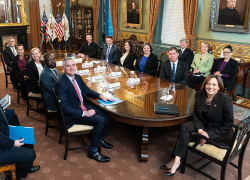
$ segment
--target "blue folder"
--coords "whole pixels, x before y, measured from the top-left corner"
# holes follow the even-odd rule
[[[34,129],[31,127],[17,126],[13,126],[9,125],[9,138],[13,140],[18,140],[23,139],[25,140],[21,142],[25,144],[30,144],[34,145],[35,143],[34,133]]]
[[[98,100],[98,102],[99,102],[103,105],[105,106],[114,105],[122,102],[123,101],[115,97],[111,97],[115,100],[113,102],[111,101],[106,102],[102,100]]]

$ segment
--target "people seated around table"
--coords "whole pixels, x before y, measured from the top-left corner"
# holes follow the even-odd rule
[[[62,77],[58,80],[55,86],[55,90],[61,101],[62,105],[63,111],[68,128],[70,128],[75,124],[81,124],[93,126],[92,134],[91,145],[90,149],[88,153],[88,157],[95,160],[99,162],[109,162],[110,158],[103,155],[98,151],[98,147],[110,148],[114,147],[112,145],[104,141],[102,137],[106,135],[106,129],[108,124],[110,120],[109,119],[102,110],[89,104],[89,100],[86,97],[99,98],[105,101],[113,101],[113,99],[109,97],[106,97],[92,90],[85,84],[80,75],[76,74],[76,65],[71,57],[66,57],[68,58],[63,59],[62,66],[64,73]]]
[[[30,56],[26,54],[24,54],[24,46],[21,44],[17,44],[17,50],[16,48],[17,54],[18,55],[13,58],[13,72],[15,76],[17,83],[19,83],[21,87],[21,95],[23,99],[23,100],[27,100],[27,85],[26,81],[27,79],[26,66],[30,58]]]
[[[214,62],[214,58],[213,55],[209,54],[210,48],[210,44],[207,42],[202,42],[201,45],[201,53],[199,53],[195,54],[193,61],[191,65],[191,68],[193,68],[193,72],[192,73],[189,77],[189,81],[188,83],[190,88],[194,88],[195,83],[202,83],[207,76],[211,74],[211,70]]]
[[[35,47],[36,48],[31,49],[31,59],[27,65],[26,66],[26,70],[28,77],[28,90],[34,93],[40,93],[40,92],[39,83],[38,85],[39,78],[41,74],[45,65],[44,61],[42,61],[42,58],[41,53],[39,49]]]
[[[185,62],[178,59],[179,54],[177,48],[175,47],[170,47],[168,50],[168,54],[169,60],[166,61],[162,63],[160,71],[160,78],[163,79],[170,81],[174,83],[182,84],[186,86],[188,85],[188,64]]]
[[[223,49],[223,52],[224,58],[219,58],[216,62],[213,70],[213,74],[221,76],[222,79],[224,84],[225,88],[229,91],[233,90],[235,85],[235,76],[237,72],[238,66],[238,62],[232,59],[231,57],[233,50],[230,44]]]
[[[119,65],[133,70],[134,68],[133,64],[136,58],[136,56],[133,51],[133,47],[131,42],[130,41],[126,41],[124,47],[125,50],[124,51],[121,58],[120,57]]]
[[[181,49],[178,50],[179,55],[178,59],[183,61],[187,63],[188,65],[188,70],[189,70],[193,61],[194,54],[193,56],[193,51],[187,48],[188,44],[188,40],[184,38],[180,40],[180,43]]]
[[[193,142],[197,141],[197,136],[191,136],[191,132],[197,132],[202,135],[212,140],[218,144],[223,145],[229,145],[233,135],[233,125],[234,121],[233,112],[233,104],[232,99],[223,93],[224,89],[223,81],[220,76],[216,75],[208,75],[202,84],[201,91],[196,92],[195,99],[195,103],[193,113],[193,120],[182,124],[179,133],[176,145],[171,156],[174,160],[171,161],[165,165],[161,166],[160,169],[169,170],[165,175],[169,176],[173,176],[177,170],[179,170],[181,166],[181,158],[184,158],[186,154],[189,142]],[[205,138],[200,140],[200,145],[203,146],[206,142]]]
[[[3,54],[4,60],[7,66],[7,70],[10,71],[10,79],[12,83],[14,90],[17,91],[17,83],[15,79],[15,75],[13,74],[12,65],[13,59],[17,54],[16,48],[15,45],[15,39],[13,37],[9,37],[8,42],[8,46],[4,49]]]
[[[157,56],[152,53],[153,50],[150,44],[150,43],[147,42],[143,44],[143,54],[139,55],[137,58],[135,65],[135,70],[152,76],[156,76],[157,69],[158,65],[158,60]]]
[[[106,45],[103,50],[102,60],[106,60],[104,61],[114,64],[118,64],[117,59],[118,61],[119,51],[119,50],[117,46],[113,44],[113,40],[111,36],[106,36]]]
[[[53,111],[57,110],[56,103],[56,101],[53,89],[54,89],[56,82],[61,76],[61,75],[56,67],[56,62],[55,58],[52,54],[48,53],[47,52],[44,56],[45,66],[41,74],[40,79],[42,87],[43,92],[43,96],[48,110],[52,110]]]
[[[27,174],[29,173],[33,173],[40,169],[40,166],[36,165],[33,166],[33,163],[36,157],[36,153],[33,149],[34,146],[32,145],[21,143],[25,139],[14,140],[10,139],[9,136],[9,129],[8,125],[19,126],[19,122],[18,118],[13,109],[6,109],[4,113],[2,107],[0,107],[0,159],[0,163],[3,164],[12,163],[16,163],[16,174],[17,180],[19,180],[22,178],[26,178]],[[5,178],[5,180],[11,180],[11,179],[10,175]]]
[[[92,40],[92,34],[88,33],[87,35],[86,33],[86,38],[87,42],[83,43],[80,48],[78,53],[78,57],[85,58],[85,55],[87,55],[91,58],[96,58],[97,60],[98,56],[98,45],[94,42]]]

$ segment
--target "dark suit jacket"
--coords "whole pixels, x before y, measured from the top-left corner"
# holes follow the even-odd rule
[[[118,59],[119,51],[118,47],[117,46],[113,44],[110,50],[108,59],[109,63],[116,64],[118,64],[117,59]],[[102,60],[105,60],[106,59],[106,55],[108,47],[107,45],[106,45],[103,50]]]
[[[123,65],[122,65],[119,60],[119,65],[124,67],[127,68],[128,68],[133,70],[134,68],[133,64],[135,59],[136,59],[136,57],[134,53],[129,53],[125,59]]]
[[[188,65],[188,70],[189,70],[193,61],[193,56],[194,58],[193,51],[189,50],[191,49],[186,48],[182,54],[180,56],[181,49],[178,50],[179,55],[178,59],[183,61],[187,63]]]
[[[20,70],[22,69],[19,68],[18,61],[18,56],[15,56],[13,59],[13,72],[14,72],[16,76],[19,76],[17,77],[22,79],[23,77],[23,75]],[[27,65],[30,58],[30,56],[25,54],[24,57],[25,57],[26,65]]]
[[[152,76],[156,76],[156,73],[158,65],[158,59],[156,55],[154,55],[151,51],[150,55],[147,60],[144,67],[144,72],[142,72]],[[143,56],[143,54],[139,55],[136,61],[135,68],[136,71],[140,71],[139,66],[139,64]]]
[[[12,59],[15,57],[12,51],[9,46],[5,48],[3,52],[5,63],[8,65],[6,66],[12,67],[11,63],[14,61]]]
[[[34,93],[40,93],[40,90],[38,82],[39,80],[39,75],[38,70],[36,66],[34,61],[33,60],[29,62],[26,66],[26,71],[29,78],[28,81],[28,90]],[[44,67],[45,66],[45,62],[43,61],[41,61],[41,65]]]
[[[41,74],[40,79],[42,87],[43,92],[43,96],[48,110],[57,110],[56,103],[56,101],[53,89],[54,89],[57,79],[55,75],[49,67],[45,66]],[[61,75],[57,69],[55,68],[56,73],[60,79]]]
[[[64,74],[57,82],[55,86],[55,90],[61,101],[64,114],[65,118],[68,128],[69,128],[75,124],[76,119],[81,119],[83,112],[81,108],[80,101],[80,100],[74,87],[72,82],[70,82],[69,78]],[[90,101],[87,98],[87,96],[95,98],[99,98],[100,94],[90,89],[83,81],[80,75],[76,74],[75,75],[75,79],[81,91],[82,99],[83,97],[84,104],[86,104]]]
[[[233,130],[232,129],[234,120],[233,113],[233,103],[231,98],[224,94],[218,92],[214,97],[212,101],[208,111],[205,120],[202,116],[202,111],[206,97],[206,95],[202,92],[198,91],[195,96],[195,102],[193,114],[193,121],[197,130],[201,129],[205,130],[208,134],[210,139],[217,141],[215,142],[229,143],[231,139],[233,134]]]
[[[234,60],[231,57],[230,59],[221,73],[222,74],[227,74],[228,76],[228,78],[223,77],[222,76],[225,87],[227,87],[228,91],[230,91],[234,89],[235,83],[235,75],[238,69],[238,62]],[[224,60],[224,58],[219,58],[216,62],[216,63],[212,72],[214,72],[218,71],[221,65],[221,64]]]
[[[176,70],[174,82],[179,84],[188,85],[188,67],[187,63],[182,61],[178,60],[177,68]],[[170,81],[171,81],[172,73],[171,64],[169,60],[164,62],[163,62],[161,66],[160,74],[160,78],[163,79]]]

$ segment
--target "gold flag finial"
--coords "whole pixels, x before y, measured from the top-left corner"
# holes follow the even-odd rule
[[[59,13],[59,9],[61,4],[60,3],[56,6],[58,7],[58,11]]]

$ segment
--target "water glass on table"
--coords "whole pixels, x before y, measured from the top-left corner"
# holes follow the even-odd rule
[[[117,64],[115,67],[115,71],[117,72],[119,70],[119,66]]]
[[[134,71],[130,71],[130,77],[133,78],[135,74]]]
[[[87,61],[88,61],[89,56],[87,55],[85,55],[86,62]]]
[[[169,88],[164,88],[163,90],[163,94],[166,98],[169,94]]]

